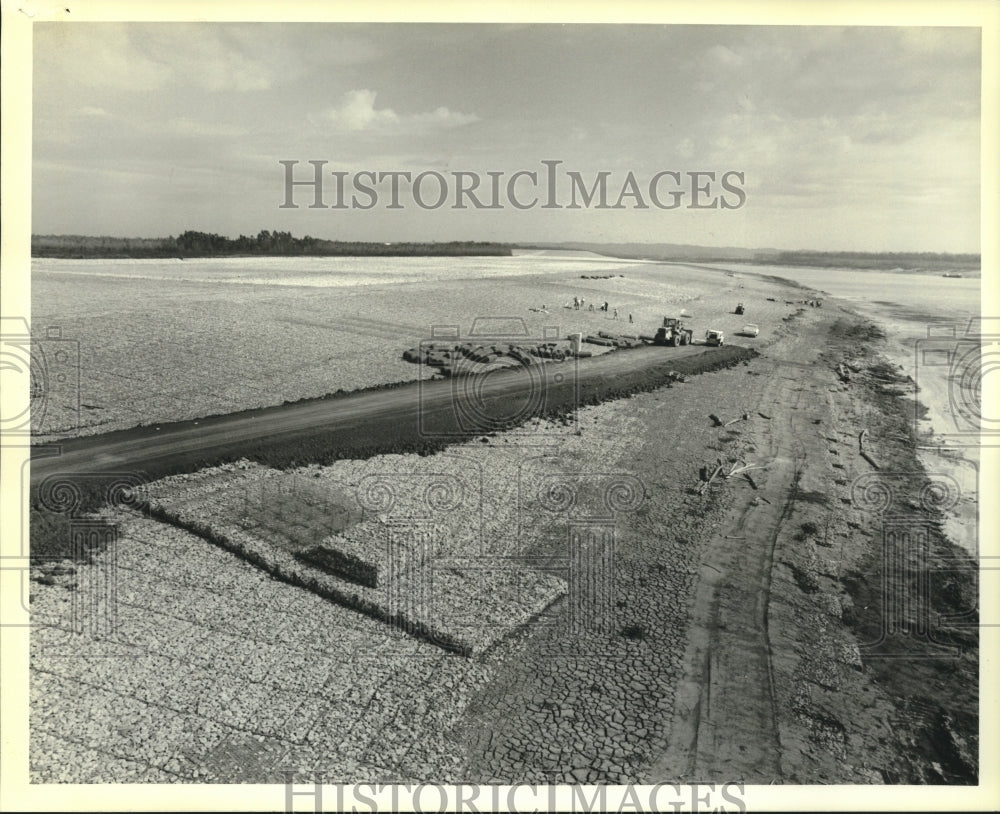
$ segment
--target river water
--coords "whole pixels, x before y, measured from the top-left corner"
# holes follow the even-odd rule
[[[979,511],[981,444],[1000,445],[1000,423],[992,419],[995,413],[982,408],[983,393],[996,389],[1000,359],[1000,319],[982,311],[983,295],[980,277],[947,278],[938,273],[902,273],[843,269],[727,264],[723,267],[738,273],[767,274],[787,279],[847,301],[861,314],[881,326],[886,334],[885,355],[915,381],[918,401],[928,412],[913,417],[922,441],[918,456],[931,477],[952,478],[961,492],[954,509],[946,514],[946,532],[974,557],[979,557]],[[994,371],[992,384],[984,374]]]
[[[540,274],[579,274],[582,266],[590,273],[615,273],[648,261],[619,259],[582,252],[545,251],[519,251],[511,256],[442,256],[294,257],[274,256],[193,258],[185,261],[177,258],[159,259],[82,259],[36,258],[32,262],[32,275],[66,275],[166,282],[220,283],[270,287],[283,286],[318,288],[341,288],[509,277]]]

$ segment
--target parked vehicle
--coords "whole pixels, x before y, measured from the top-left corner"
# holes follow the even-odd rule
[[[707,330],[705,337],[705,344],[711,346],[718,346],[720,347],[724,345],[724,332],[720,330]]]
[[[755,324],[747,324],[742,327],[741,334],[745,336],[756,337],[759,335],[759,326]]]

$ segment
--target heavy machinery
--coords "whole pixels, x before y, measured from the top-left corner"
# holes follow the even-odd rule
[[[662,326],[658,329],[653,341],[654,345],[679,346],[692,344],[693,331],[684,327],[680,318],[672,317],[664,317]]]
[[[739,303],[736,307],[735,310],[735,314],[739,315],[743,315],[745,310],[744,307],[743,303]]]

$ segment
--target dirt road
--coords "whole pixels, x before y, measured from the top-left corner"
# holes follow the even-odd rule
[[[814,447],[803,383],[816,356],[791,337],[780,358],[773,357],[760,363],[769,369],[762,397],[754,406],[754,460],[766,462],[765,468],[748,472],[758,488],[733,490],[737,499],[702,555],[685,660],[685,675],[679,686],[673,734],[668,752],[652,767],[653,776],[668,771],[686,778],[725,777],[753,783],[769,783],[782,777],[779,699],[776,695],[769,616],[776,543],[792,509],[807,456],[806,446]]]
[[[138,472],[157,477],[279,448],[292,449],[301,444],[315,450],[314,438],[323,435],[326,449],[339,454],[404,449],[417,443],[440,444],[495,431],[523,417],[572,410],[577,404],[602,400],[621,391],[665,383],[671,370],[689,373],[727,364],[748,354],[742,347],[709,348],[698,345],[679,348],[645,347],[588,359],[501,370],[482,376],[410,384],[288,404],[282,406],[85,437],[34,449],[31,476],[33,486],[54,473],[66,476],[83,473]]]

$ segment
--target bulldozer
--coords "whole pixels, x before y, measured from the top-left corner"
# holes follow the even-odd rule
[[[664,317],[662,326],[657,331],[654,337],[653,344],[658,345],[663,345],[672,347],[692,344],[693,331],[684,327],[680,318],[672,317]]]
[[[736,307],[734,313],[738,315],[743,315],[745,312],[744,303],[739,303]]]

